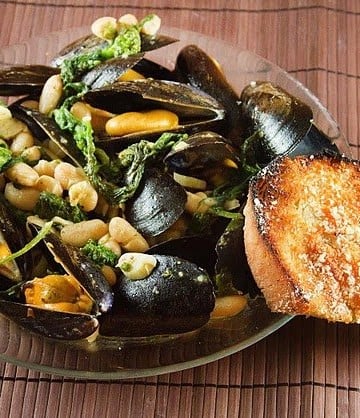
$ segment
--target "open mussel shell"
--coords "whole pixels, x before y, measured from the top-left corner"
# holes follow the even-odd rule
[[[185,205],[187,199],[185,190],[168,174],[156,169],[146,170],[135,196],[126,203],[125,215],[127,220],[141,233],[147,236],[157,236],[166,230],[177,221],[184,211]]]
[[[89,71],[82,77],[82,81],[91,89],[99,88],[112,83],[116,82],[120,76],[133,67],[143,58],[143,54],[138,54],[130,55],[129,57],[125,58],[118,57],[104,62],[98,65],[93,69]]]
[[[242,110],[247,122],[249,135],[258,132],[257,140],[252,143],[252,152],[256,162],[263,165],[269,162],[278,155],[290,154],[298,147],[297,153],[311,153],[334,147],[326,136],[318,131],[312,123],[313,113],[309,106],[279,87],[269,82],[251,82],[243,91],[240,98]]]
[[[236,164],[240,158],[237,150],[231,145],[227,141],[224,137],[217,133],[210,131],[202,131],[189,136],[186,140],[181,142],[181,147],[173,149],[165,156],[164,161],[169,168],[174,171],[185,174],[199,175],[204,174],[204,168],[209,167],[213,167],[217,164],[221,164],[227,160],[231,160]]]
[[[80,38],[71,43],[62,49],[52,60],[51,65],[58,67],[62,64],[65,59],[70,59],[80,54],[88,53],[107,46],[108,42],[94,35],[90,34]],[[177,40],[171,37],[164,35],[159,34],[154,37],[147,36],[142,34],[141,37],[141,51],[144,52],[149,51],[163,47],[175,42],[177,42]]]
[[[47,139],[49,139],[56,143],[56,144],[76,166],[84,166],[84,157],[76,145],[72,137],[62,130],[59,127],[52,118],[36,110],[25,107],[21,105],[21,101],[11,104],[10,109],[14,117],[24,122],[37,139],[41,141]]]
[[[253,297],[261,293],[260,292],[252,275],[245,252],[244,241],[244,230],[243,232],[244,222],[243,217],[239,216],[238,218],[234,218],[227,226],[217,242],[215,247],[216,257],[215,272],[233,285],[234,288]]]
[[[131,81],[118,82],[102,88],[91,90],[85,94],[84,100],[94,107],[98,107],[116,114],[131,111],[149,110],[155,108],[163,108],[172,111],[180,116],[195,119],[213,118],[220,119],[224,117],[224,110],[217,100],[195,88],[184,84],[167,80],[157,80],[149,78]]]
[[[53,233],[48,233],[44,239],[44,241],[48,249],[62,266],[66,272],[76,278],[79,283],[83,286],[95,302],[95,314],[106,312],[111,309],[113,302],[113,293],[110,286],[98,267],[85,255],[81,251],[79,248],[69,245],[64,244],[58,236]]]
[[[44,336],[50,338],[65,340],[77,340],[89,337],[95,333],[99,327],[99,323],[97,319],[91,315],[70,313],[52,311],[20,303],[0,299],[0,312],[25,329]]]
[[[91,90],[84,95],[84,100],[92,106],[103,109],[115,114],[119,114],[127,112],[136,112],[157,109],[165,109],[174,113],[179,117],[179,125],[166,132],[192,132],[207,129],[213,129],[221,124],[225,116],[225,111],[217,100],[195,88],[178,82],[148,78],[139,80],[119,82],[97,89]],[[126,145],[144,139],[150,140],[158,136],[163,132],[147,131],[124,135],[120,137],[113,137],[99,134],[99,140],[98,145],[106,150],[118,151]]]
[[[59,73],[59,70],[55,68],[43,65],[26,65],[22,66],[0,66],[0,96],[20,96],[22,95],[39,93],[47,80],[51,76]]]
[[[221,68],[217,62],[204,51],[196,45],[186,45],[179,53],[176,60],[175,69],[175,73],[180,81],[186,82],[216,98],[226,110],[226,129],[224,135],[232,141],[235,145],[239,145],[242,141],[244,137],[244,125],[242,117],[242,113],[239,104],[239,96],[227,80]]]
[[[205,271],[194,264],[177,257],[165,255],[154,255],[157,262],[156,266],[149,276],[140,280],[131,280],[120,274],[115,287],[115,301],[116,305],[115,312],[104,316],[101,321],[101,333],[107,335],[140,336],[163,334],[171,334],[185,332],[199,328],[209,320],[210,312],[214,309],[215,298],[213,284]]]
[[[25,228],[14,216],[11,210],[8,206],[4,198],[0,198],[0,243],[1,253],[5,255],[7,251],[13,253],[23,248],[27,242],[27,234]],[[15,284],[28,279],[32,269],[33,261],[31,254],[27,252],[11,262],[0,265],[0,289],[6,289]]]

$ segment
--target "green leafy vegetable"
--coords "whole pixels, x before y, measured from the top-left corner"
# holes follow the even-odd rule
[[[118,256],[110,249],[94,240],[89,240],[85,245],[85,246],[81,248],[81,251],[91,259],[99,266],[108,265],[114,268],[118,260]]]
[[[9,167],[10,164],[9,164],[13,159],[12,153],[10,149],[1,145],[0,148],[0,172],[4,171],[5,169]]]
[[[40,193],[39,198],[36,204],[33,212],[43,219],[51,219],[56,216],[69,220],[76,223],[87,219],[86,214],[77,206],[71,206],[70,203],[61,197],[49,192],[44,191]]]
[[[5,264],[13,260],[29,251],[37,245],[50,231],[54,222],[50,221],[46,223],[45,223],[37,235],[29,242],[26,245],[16,252],[12,253],[12,254],[1,259],[0,260],[0,265]]]
[[[61,76],[65,85],[77,80],[81,75],[107,60],[117,57],[125,57],[141,52],[141,44],[140,27],[136,25],[127,25],[121,27],[116,37],[104,46],[103,45],[94,51],[89,52],[77,55],[69,59],[65,59],[61,65]]]

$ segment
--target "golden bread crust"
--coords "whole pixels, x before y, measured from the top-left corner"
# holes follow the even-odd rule
[[[360,163],[340,156],[319,155],[295,157],[291,159],[287,157],[278,158],[262,171],[250,182],[247,203],[244,210],[245,220],[244,234],[246,255],[255,280],[262,291],[270,309],[277,312],[308,315],[340,322],[360,322]]]

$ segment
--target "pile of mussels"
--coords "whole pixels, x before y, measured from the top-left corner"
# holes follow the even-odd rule
[[[11,97],[8,106],[0,108],[1,217],[0,312],[27,329],[52,338],[83,339],[97,333],[107,336],[142,336],[185,332],[199,328],[208,322],[218,297],[241,294],[254,298],[259,293],[247,266],[242,237],[242,210],[249,178],[278,155],[295,155],[336,148],[312,122],[312,112],[309,107],[280,88],[268,82],[256,81],[245,87],[239,97],[228,82],[218,64],[195,44],[181,49],[173,69],[166,68],[144,57],[147,51],[167,46],[177,40],[155,33],[149,34],[139,31],[140,47],[134,52],[113,53],[115,41],[132,26],[126,23],[108,39],[92,34],[65,47],[53,60],[50,66],[37,65],[0,68],[0,96]]]

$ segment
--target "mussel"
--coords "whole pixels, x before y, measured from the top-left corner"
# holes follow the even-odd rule
[[[101,325],[102,333],[106,335],[135,336],[182,333],[196,329],[204,325],[209,320],[210,312],[214,309],[215,297],[213,285],[206,271],[194,264],[175,256],[165,255],[153,255],[156,260],[156,265],[153,271],[145,278],[138,280],[129,279],[124,275],[119,275],[114,291],[115,295],[115,304],[113,313],[101,317]]]
[[[126,206],[125,215],[128,221],[141,233],[148,237],[157,236],[166,230],[177,221],[184,211],[186,200],[186,193],[182,186],[175,182],[170,175],[159,170],[153,169],[145,172],[143,179],[134,197],[127,202]]]
[[[5,257],[23,248],[26,244],[29,238],[24,226],[15,217],[13,212],[2,197],[0,200],[0,252],[2,257]],[[16,259],[0,265],[0,289],[6,289],[17,283],[21,282],[28,279],[33,263],[32,257],[27,252]]]
[[[107,41],[100,38],[94,35],[87,35],[76,40],[63,48],[57,55],[53,57],[51,65],[58,67],[62,64],[65,59],[70,59],[78,55],[94,51],[107,45]],[[142,52],[150,51],[156,49],[163,47],[172,43],[176,42],[177,40],[171,37],[162,34],[158,34],[154,37],[148,36],[141,33],[141,48]]]
[[[223,174],[230,165],[236,167],[240,160],[240,154],[238,150],[228,143],[227,139],[215,132],[209,131],[201,131],[190,136],[167,154],[164,159],[166,165],[172,171],[201,178],[206,178],[208,169],[214,176],[214,171],[217,171],[217,174]]]
[[[179,122],[171,129],[165,131],[186,132],[197,131],[220,125],[225,115],[224,109],[215,99],[195,88],[181,83],[165,80],[148,79],[119,82],[85,93],[84,100],[92,106],[108,111],[114,114],[120,114],[128,112],[141,112],[156,109],[164,109],[177,115]],[[126,134],[119,136],[100,136],[99,146],[113,150],[123,147],[126,143],[139,141],[140,139],[156,137],[162,132],[157,129]]]
[[[56,261],[60,263],[58,270],[52,274],[47,274],[42,277],[19,283],[16,287],[3,292],[0,296],[0,312],[14,321],[24,328],[50,338],[64,339],[68,340],[88,338],[98,330],[99,324],[97,317],[110,310],[113,304],[113,293],[105,278],[97,266],[90,260],[77,248],[64,244],[55,233],[51,232],[46,235],[43,242]],[[35,224],[35,229],[39,228]]]
[[[218,100],[226,111],[226,122],[224,135],[236,145],[238,146],[244,141],[244,127],[243,116],[239,104],[239,96],[227,80],[219,64],[203,50],[195,45],[186,45],[179,53],[176,60],[175,73],[180,80],[200,89]]]
[[[59,73],[59,69],[43,65],[26,65],[22,66],[8,66],[0,67],[0,96],[19,96],[29,94],[36,94],[40,92],[46,81],[51,76]]]
[[[337,148],[324,133],[319,131],[313,122],[313,113],[310,107],[278,86],[268,82],[253,82],[244,88],[241,95],[241,107],[244,117],[247,122],[247,131],[249,136],[256,132],[260,133],[251,145],[253,157],[258,164],[265,165],[277,156],[286,154],[291,155],[316,153],[328,149],[338,153]]]

